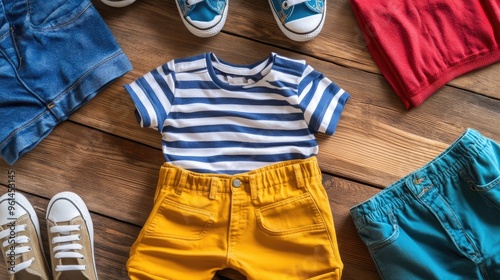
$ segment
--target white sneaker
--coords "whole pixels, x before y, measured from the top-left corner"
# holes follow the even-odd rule
[[[1,251],[9,273],[9,280],[50,280],[49,273],[43,250],[38,219],[34,209],[25,196],[18,192],[8,192],[0,197],[0,237]]]
[[[62,192],[54,196],[49,202],[46,216],[53,275],[55,280],[97,280],[98,278],[95,264],[94,253],[94,248],[93,225],[90,214],[84,202],[77,194],[70,192]]]

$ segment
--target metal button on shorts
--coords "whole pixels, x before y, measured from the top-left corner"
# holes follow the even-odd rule
[[[233,187],[238,188],[242,185],[242,184],[241,180],[237,179],[234,179],[232,183]]]

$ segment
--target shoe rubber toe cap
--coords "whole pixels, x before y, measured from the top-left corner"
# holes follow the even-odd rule
[[[49,203],[47,214],[47,219],[48,219],[56,223],[69,221],[73,219],[78,216],[81,216],[86,219],[88,218],[88,210],[82,199],[77,195],[73,193],[69,192],[63,192],[54,196]]]
[[[190,24],[199,29],[203,29],[201,30],[213,28],[215,26],[221,21],[222,17],[221,15],[217,15],[219,16],[215,16],[213,20],[209,21],[199,21],[193,20],[189,17],[186,18],[186,19]]]
[[[14,197],[10,195],[12,193],[6,193],[0,197],[0,225],[4,225],[9,223],[18,218],[28,213],[26,210],[29,208],[32,209],[32,207],[24,196],[16,192]]]
[[[313,32],[317,29],[321,27],[322,23],[323,16],[322,14],[318,14],[316,15],[310,16],[292,21],[285,24],[285,27],[292,32],[299,34],[305,34]]]

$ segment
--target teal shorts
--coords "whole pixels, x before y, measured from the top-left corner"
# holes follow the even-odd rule
[[[447,149],[430,163],[401,179],[367,201],[352,208],[351,213],[360,237],[368,248],[382,278],[389,279],[500,279],[500,146],[476,131],[469,129]]]

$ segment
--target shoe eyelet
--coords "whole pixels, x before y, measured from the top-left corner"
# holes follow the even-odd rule
[[[289,8],[288,1],[284,1],[282,4],[282,8],[285,10],[287,10]]]
[[[81,236],[82,235],[78,234],[78,240],[81,240]]]

